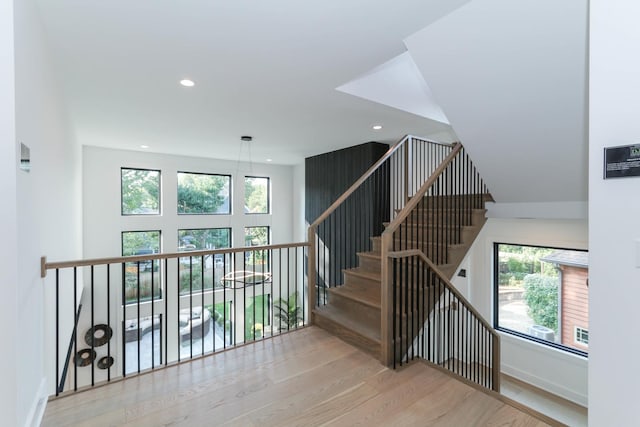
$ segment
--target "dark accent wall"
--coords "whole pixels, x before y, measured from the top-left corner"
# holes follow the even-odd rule
[[[326,247],[330,256],[331,272],[326,274],[327,286],[342,285],[341,269],[357,266],[356,252],[371,250],[370,236],[380,235],[384,228],[383,222],[389,221],[389,172],[387,168],[369,181],[337,212],[319,229],[323,243]],[[305,160],[305,217],[308,224],[312,223],[338,198],[379,159],[388,151],[389,145],[374,142],[370,142],[355,146],[311,157]]]

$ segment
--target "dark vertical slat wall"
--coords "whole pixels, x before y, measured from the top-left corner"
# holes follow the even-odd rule
[[[364,186],[352,198],[349,205],[340,208],[338,212],[330,217],[325,225],[319,227],[318,234],[327,248],[329,264],[333,266],[330,273],[318,275],[331,283],[321,283],[318,277],[320,287],[337,285],[342,283],[341,269],[355,266],[357,261],[355,253],[359,251],[366,251],[370,249],[370,237],[380,235],[384,228],[383,223],[389,221],[390,192],[389,185],[389,171],[386,167],[382,173],[378,172],[374,182]],[[337,199],[378,160],[388,151],[389,145],[373,142],[369,142],[363,144],[307,158],[305,162],[305,219],[308,224],[312,223]],[[360,227],[366,228],[354,234],[354,221],[352,217],[356,206],[351,206],[354,202],[357,206],[358,211],[366,213],[360,219]],[[348,245],[340,250],[333,250],[333,244]]]

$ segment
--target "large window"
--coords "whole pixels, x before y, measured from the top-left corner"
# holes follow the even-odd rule
[[[588,255],[586,251],[511,244],[496,243],[494,249],[495,304],[496,308],[494,321],[497,329],[539,342],[580,354],[586,355],[588,340]]]
[[[270,210],[270,193],[269,178],[261,177],[251,177],[247,176],[245,179],[245,213],[250,214],[267,214]]]
[[[160,212],[160,170],[155,170],[121,168],[121,211],[122,215],[158,215]]]
[[[222,278],[231,268],[231,255],[218,254],[216,255],[194,256],[187,256],[179,259],[180,279],[180,290],[182,294],[203,289],[204,280],[204,290],[222,286]],[[188,229],[178,230],[178,249],[182,252],[227,248],[231,247],[231,228],[212,228],[210,229]]]
[[[125,264],[125,303],[134,303],[138,301],[138,297],[141,301],[151,299],[153,293],[154,298],[161,298],[161,283],[158,259],[145,261],[129,262]],[[140,256],[156,254],[160,252],[160,231],[134,231],[122,232],[122,256]]]
[[[231,214],[231,176],[227,175],[222,175],[178,172],[177,207],[178,214]]]

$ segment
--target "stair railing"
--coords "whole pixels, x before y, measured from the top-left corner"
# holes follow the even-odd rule
[[[451,283],[432,261],[427,258],[419,249],[389,252],[388,256],[390,260],[394,283],[392,299],[393,313],[390,337],[393,350],[393,367],[418,357],[462,377],[471,382],[495,391],[500,392],[500,338],[496,331]]]
[[[54,293],[56,304],[48,321],[45,336],[56,338],[49,346],[51,355],[49,376],[50,394],[57,396],[74,392],[207,355],[251,342],[268,338],[306,326],[309,318],[304,262],[308,243],[286,244],[131,256],[58,262],[49,262],[43,257],[41,261],[41,277],[46,278],[48,270],[55,273],[47,279],[47,291]]]
[[[357,253],[370,251],[372,244],[371,237],[380,235],[384,229],[384,223],[389,221],[397,212],[401,211],[427,178],[433,173],[452,150],[452,145],[434,142],[412,136],[405,136],[396,143],[328,208],[308,228],[309,253],[308,272],[309,289],[316,292],[309,292],[309,307],[324,305],[327,298],[327,288],[343,285],[342,270],[358,266]]]
[[[491,327],[455,289],[449,281],[465,254],[466,245],[461,245],[466,236],[475,236],[474,222],[484,221],[484,201],[492,200],[487,187],[462,146],[456,143],[452,151],[420,188],[386,228],[381,238],[381,291],[382,317],[381,334],[383,363],[394,366],[417,356],[440,365],[453,361],[480,369],[484,374],[467,376],[467,370],[462,371],[467,379],[483,385],[489,378],[486,372],[491,372],[490,388],[499,389],[499,337]],[[441,298],[449,298],[453,304],[445,305],[450,312],[455,307],[463,307],[465,323],[455,323],[441,322],[439,310],[443,305]],[[448,350],[453,340],[466,337],[471,339],[462,350],[454,346],[452,352],[433,352],[432,344],[441,349],[444,343],[435,339],[446,340]],[[476,349],[472,343],[476,333],[473,328],[482,329],[482,338],[490,340],[490,345]],[[482,370],[480,366],[489,366],[491,371]],[[429,335],[432,330],[438,331],[435,336]],[[474,349],[466,354],[465,349]],[[435,303],[437,309],[432,312]]]

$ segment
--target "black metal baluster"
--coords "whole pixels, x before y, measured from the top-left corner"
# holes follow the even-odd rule
[[[126,311],[127,305],[125,292],[126,278],[126,263],[123,262],[121,265],[122,285],[121,295],[122,301],[123,316],[122,317],[122,335],[121,340],[122,350],[122,376],[126,378],[126,342],[125,338],[126,334]]]
[[[95,345],[94,341],[95,337],[95,333],[94,304],[94,265],[90,265],[90,293],[91,291],[90,300],[90,305],[91,309],[90,313],[91,321],[91,325],[89,330],[92,332],[91,345],[91,355],[95,354]],[[93,360],[91,364],[91,385],[94,386],[95,384],[95,366],[96,360]]]
[[[58,396],[62,388],[60,384],[60,378],[59,347],[60,340],[59,325],[59,319],[60,315],[59,311],[60,303],[60,290],[59,273],[59,269],[56,269],[56,286],[56,294],[55,323],[55,330],[56,340],[55,338],[56,364],[55,362],[56,371],[55,375],[56,381],[55,385],[56,389],[56,396]]]
[[[107,264],[106,267],[107,278],[106,276],[107,284],[107,330],[112,331],[111,323],[110,308],[111,283],[110,276],[110,264]],[[111,360],[111,341],[109,338],[107,341],[107,356],[108,360]],[[111,380],[111,365],[109,362],[107,370],[107,382]]]
[[[205,337],[204,333],[205,315],[204,311],[205,311],[204,299],[205,285],[205,277],[204,272],[205,268],[204,261],[204,255],[201,255],[200,257],[201,289],[201,309],[200,313],[201,319],[201,355],[204,355],[204,345]],[[215,342],[215,336],[214,339]]]
[[[74,297],[73,314],[73,325],[74,356],[74,360],[76,357],[79,362],[81,360],[78,356],[77,333],[78,320],[77,311],[78,304],[77,293],[77,267],[73,267],[73,283],[74,287],[73,292]],[[77,378],[77,368],[78,364],[74,362],[74,391],[77,391],[78,387]]]

